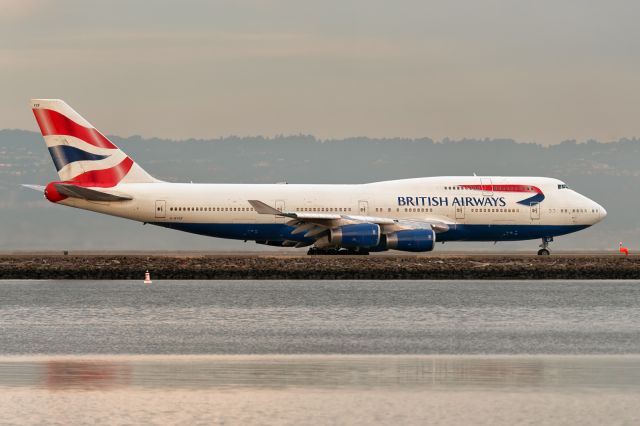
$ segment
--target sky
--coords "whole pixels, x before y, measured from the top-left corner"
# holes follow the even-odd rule
[[[180,139],[254,135],[311,134],[323,139],[351,137],[513,138],[519,141],[552,144],[566,139],[607,141],[640,135],[640,24],[640,2],[627,0],[593,1],[578,0],[476,1],[282,0],[176,1],[0,0],[0,128],[37,129],[27,101],[31,98],[63,98],[104,133]]]

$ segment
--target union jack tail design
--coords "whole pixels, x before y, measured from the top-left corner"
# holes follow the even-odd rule
[[[62,100],[52,99],[32,99],[31,103],[32,109],[60,178],[63,182],[86,187],[113,187],[121,183],[146,183],[158,182],[80,115]]]

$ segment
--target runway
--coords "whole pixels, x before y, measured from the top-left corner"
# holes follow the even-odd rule
[[[551,256],[539,256],[528,253],[497,253],[483,254],[459,252],[433,253],[422,255],[400,255],[378,254],[367,256],[309,256],[295,252],[258,253],[149,252],[145,253],[135,252],[128,253],[72,252],[66,255],[58,252],[0,254],[0,279],[141,279],[145,271],[149,269],[154,279],[420,279],[640,279],[640,255],[624,256],[618,253],[573,252],[555,253]]]
[[[165,257],[306,257],[306,249],[279,249],[237,251],[213,250],[209,251],[197,250],[192,251],[188,250],[165,251],[159,250],[57,250],[31,250],[27,251],[19,250],[0,250],[0,257],[62,256],[66,255],[77,256],[142,256]],[[503,257],[537,257],[536,250],[500,251],[460,250],[443,250],[437,249],[431,252],[409,254],[395,251],[391,251],[375,253],[370,253],[370,256],[397,257]],[[576,257],[620,257],[621,253],[616,250],[552,250],[552,257],[563,257],[567,256]],[[640,256],[640,253],[629,252],[629,257]]]

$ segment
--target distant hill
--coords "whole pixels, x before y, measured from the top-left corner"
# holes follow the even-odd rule
[[[622,140],[608,143],[567,141],[550,146],[516,142],[508,139],[450,140],[435,142],[430,139],[384,139],[356,138],[320,141],[312,136],[299,135],[270,138],[257,137],[175,141],[162,139],[125,138],[111,136],[112,140],[130,155],[154,176],[169,181],[265,183],[286,181],[290,183],[359,183],[381,180],[440,175],[520,175],[556,177],[565,181],[573,188],[604,205],[608,212],[606,221],[580,233],[559,238],[552,249],[614,249],[620,239],[633,249],[640,249],[640,167],[640,139]],[[44,184],[58,178],[40,134],[21,130],[0,130],[0,250],[53,249],[90,249],[217,250],[258,249],[256,245],[195,236],[52,205],[35,192],[19,187],[23,183]],[[536,248],[537,242],[500,243],[495,248]],[[492,244],[471,245],[460,243],[447,245],[446,249],[493,248]]]

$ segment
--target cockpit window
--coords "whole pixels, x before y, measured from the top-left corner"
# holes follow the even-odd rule
[[[568,185],[564,184],[558,184],[558,189],[569,189]]]

